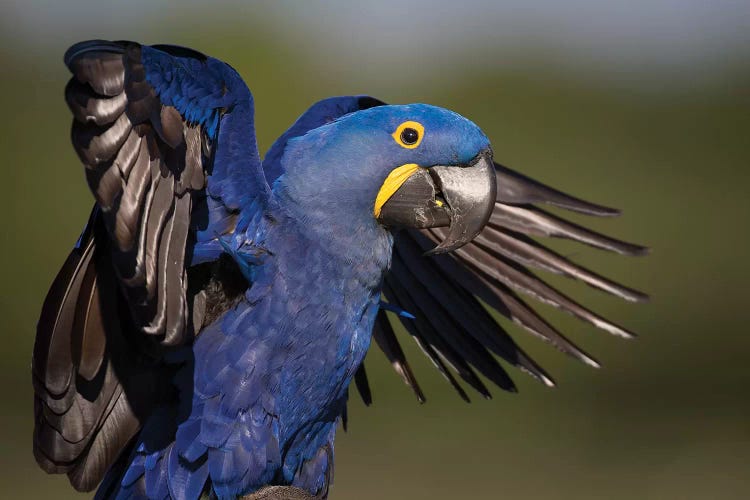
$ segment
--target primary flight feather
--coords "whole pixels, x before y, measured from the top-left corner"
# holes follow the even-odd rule
[[[612,334],[629,337],[632,333],[578,304],[537,277],[529,268],[562,274],[633,302],[644,301],[646,296],[592,272],[541,245],[532,236],[562,237],[626,255],[642,255],[647,249],[590,231],[537,207],[540,203],[595,216],[616,216],[618,211],[570,197],[494,162],[489,140],[475,124],[451,111],[423,104],[391,106],[369,96],[334,97],[314,104],[274,143],[261,162],[255,139],[252,94],[235,70],[225,63],[181,47],[95,40],[75,44],[64,57],[72,76],[64,95],[73,115],[72,141],[96,201],[87,226],[51,287],[41,313],[33,357],[35,420],[34,454],[46,472],[67,473],[74,488],[88,492],[98,486],[98,498],[234,498],[265,490],[270,498],[326,498],[331,480],[336,426],[345,417],[348,388],[353,378],[366,403],[372,398],[362,362],[373,338],[420,401],[425,399],[385,312],[393,311],[424,352],[465,400],[468,396],[455,375],[486,397],[491,394],[477,372],[505,390],[516,390],[498,358],[553,386],[552,378],[516,345],[479,301],[582,362],[598,367],[597,362],[567,339],[520,298],[519,293],[556,306]]]

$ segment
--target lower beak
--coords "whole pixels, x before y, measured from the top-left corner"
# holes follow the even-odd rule
[[[471,241],[485,226],[493,210],[496,196],[495,170],[490,149],[482,152],[466,165],[450,166],[439,165],[426,168],[416,168],[413,172],[387,200],[375,209],[377,218],[382,224],[393,227],[429,228],[438,227],[449,227],[446,239],[425,254],[434,254],[452,251]],[[385,183],[381,191],[387,187]]]

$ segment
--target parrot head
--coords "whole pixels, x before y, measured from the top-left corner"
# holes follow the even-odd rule
[[[351,113],[314,129],[301,136],[289,140],[282,161],[286,172],[279,183],[287,196],[304,205],[311,221],[315,213],[344,219],[353,225],[374,224],[386,229],[448,227],[448,237],[428,253],[439,253],[453,250],[472,240],[486,224],[494,207],[496,192],[495,172],[489,140],[473,122],[449,110],[424,104],[382,105]]]

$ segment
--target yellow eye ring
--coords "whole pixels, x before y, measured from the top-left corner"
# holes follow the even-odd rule
[[[399,125],[392,135],[397,144],[408,149],[413,149],[419,146],[424,136],[424,128],[422,124],[414,121],[406,121]]]

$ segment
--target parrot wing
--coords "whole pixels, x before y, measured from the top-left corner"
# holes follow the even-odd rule
[[[200,329],[206,300],[199,283],[188,282],[188,265],[217,258],[222,248],[216,238],[234,230],[242,213],[267,206],[273,201],[261,167],[254,134],[252,94],[237,73],[228,65],[189,49],[170,46],[142,46],[136,43],[93,40],[74,45],[65,53],[65,64],[73,75],[64,93],[73,115],[72,143],[85,167],[86,178],[97,201],[88,225],[54,282],[45,301],[38,325],[33,360],[36,422],[34,440],[35,456],[42,467],[51,472],[66,472],[77,490],[93,489],[136,432],[156,401],[164,398],[168,378],[160,359],[166,348],[189,344]]]
[[[617,240],[568,221],[539,208],[536,204],[545,204],[593,216],[617,216],[617,210],[583,201],[544,185],[509,168],[496,164],[497,198],[490,222],[474,240],[451,253],[426,257],[422,255],[445,237],[445,229],[404,230],[395,237],[392,271],[386,276],[385,296],[391,305],[408,312],[414,319],[401,314],[398,319],[464,399],[469,399],[444,364],[449,365],[471,386],[487,398],[490,393],[474,372],[473,367],[503,389],[515,391],[515,386],[490,352],[550,386],[555,382],[513,340],[482,305],[478,298],[495,311],[565,353],[593,367],[599,367],[598,362],[569,340],[522,299],[519,293],[558,308],[609,333],[627,338],[634,337],[633,333],[579,304],[535,275],[530,269],[540,270],[566,276],[631,302],[644,302],[649,299],[645,294],[616,283],[577,264],[539,243],[532,236],[564,238],[621,254],[634,256],[647,254],[648,248]],[[420,401],[425,400],[382,309],[374,333],[374,338],[403,379],[414,391]]]
[[[257,199],[265,204],[270,198],[270,190],[261,170],[255,143],[252,94],[237,73],[226,64],[187,49],[164,46],[147,47],[136,44],[93,41],[76,44],[66,53],[65,62],[74,75],[66,89],[66,99],[74,115],[72,138],[75,149],[86,167],[86,174],[113,244],[112,257],[137,325],[146,333],[160,337],[165,345],[179,345],[184,339],[187,321],[185,262],[189,231],[196,231],[200,242],[233,230],[234,214]]]

